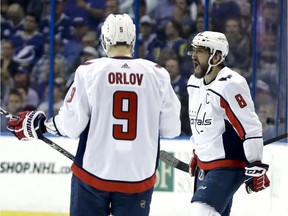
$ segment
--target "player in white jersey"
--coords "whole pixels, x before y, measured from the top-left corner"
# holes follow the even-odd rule
[[[195,177],[195,187],[194,194],[192,198],[192,216],[229,216],[231,210],[233,195],[245,181],[247,192],[264,190],[270,183],[266,173],[269,166],[261,162],[263,150],[262,126],[255,112],[254,105],[250,93],[249,87],[245,79],[236,72],[225,66],[225,58],[228,54],[229,46],[225,35],[218,32],[205,31],[198,34],[193,38],[188,54],[192,56],[195,72],[189,79],[187,88],[189,95],[189,114],[192,133],[191,141],[193,145],[194,153],[190,163],[190,174]]]
[[[76,70],[74,82],[67,93],[64,104],[56,116],[42,123],[45,118],[42,112],[29,112],[21,113],[19,121],[12,120],[8,123],[19,139],[28,138],[37,139],[38,128],[40,124],[42,132],[47,131],[51,133],[75,138],[80,137],[77,153],[72,168],[73,172],[71,194],[70,215],[74,216],[107,215],[111,213],[116,216],[149,215],[150,204],[156,177],[156,169],[158,165],[159,153],[159,137],[172,138],[180,134],[180,103],[171,86],[169,74],[164,68],[148,60],[132,58],[135,40],[135,27],[131,18],[126,14],[111,15],[106,18],[102,28],[101,38],[103,47],[108,57],[91,60],[80,66]]]

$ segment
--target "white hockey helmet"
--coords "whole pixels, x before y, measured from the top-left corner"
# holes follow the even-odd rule
[[[223,33],[210,31],[199,32],[192,40],[191,46],[196,48],[199,47],[205,47],[210,49],[210,57],[208,61],[209,67],[206,74],[210,71],[211,67],[218,65],[225,60],[226,56],[228,55],[229,49],[229,45],[228,41],[226,37]],[[211,60],[215,54],[217,50],[221,52],[221,59],[217,64],[213,65],[211,64]],[[188,50],[188,55],[192,54],[191,50]]]
[[[125,14],[111,14],[107,17],[102,26],[101,31],[101,43],[103,48],[106,53],[106,55],[110,45],[124,44],[131,45],[133,50],[134,49],[136,34],[135,26],[130,16],[124,13]]]
[[[210,50],[211,54],[212,54],[217,51],[220,51],[222,55],[223,61],[228,54],[229,50],[229,45],[226,37],[223,33],[210,31],[205,31],[197,34],[193,39],[191,44],[193,47],[197,47],[200,46],[210,48]]]

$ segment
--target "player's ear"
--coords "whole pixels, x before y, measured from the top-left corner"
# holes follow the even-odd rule
[[[217,64],[220,60],[221,62],[221,53],[220,53],[217,51],[213,57],[212,59],[212,63],[215,64]]]

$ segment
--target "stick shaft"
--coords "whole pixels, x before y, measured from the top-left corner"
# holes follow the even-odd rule
[[[75,158],[71,153],[64,149],[54,142],[46,137],[42,134],[38,138],[47,144],[51,147],[59,152],[63,155],[70,159],[70,160],[74,161],[75,159]],[[17,120],[19,119],[18,116],[13,115],[7,111],[0,107],[0,114],[5,116],[7,118]]]
[[[74,162],[75,161],[75,157],[69,152],[63,148],[61,147],[57,144],[51,140],[46,137],[42,134],[40,138],[39,136],[40,139],[51,147],[59,152],[63,155],[65,156]]]
[[[167,164],[173,167],[183,171],[185,172],[189,172],[189,164],[186,163],[178,159],[171,154],[165,151],[166,150],[161,150],[160,153],[160,159]],[[283,133],[285,134],[282,134],[273,138],[269,139],[263,142],[264,146],[272,143],[278,141],[287,137],[287,133]]]
[[[283,133],[285,134],[280,135],[265,141],[264,142],[264,143],[262,144],[267,145],[280,140],[286,138],[288,134],[287,133]]]

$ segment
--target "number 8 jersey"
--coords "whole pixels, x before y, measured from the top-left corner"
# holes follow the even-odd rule
[[[142,192],[154,186],[158,161],[159,137],[172,138],[180,134],[180,103],[170,84],[170,76],[165,69],[148,60],[127,58],[110,58],[105,57],[97,59],[90,60],[76,70],[74,81],[67,94],[63,105],[54,119],[56,127],[61,134],[73,138],[80,137],[75,162],[72,166],[73,173],[84,182],[101,190],[130,193]]]
[[[198,157],[198,166],[203,169],[207,170],[218,167],[237,167],[244,168],[247,161],[249,162],[262,159],[263,144],[262,135],[262,126],[255,112],[254,105],[250,94],[250,90],[245,79],[242,76],[226,67],[224,67],[217,75],[213,81],[205,86],[203,78],[198,80],[193,74],[188,81],[189,105],[189,115],[192,133],[191,141]]]

